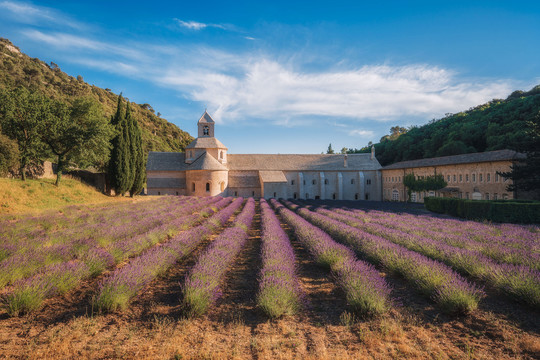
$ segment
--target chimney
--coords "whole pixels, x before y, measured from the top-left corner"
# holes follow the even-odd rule
[[[371,151],[371,160],[374,160],[375,158],[375,149],[373,145],[372,144]]]
[[[344,154],[344,166],[346,169],[348,165],[347,161],[348,159],[348,155],[346,154]]]

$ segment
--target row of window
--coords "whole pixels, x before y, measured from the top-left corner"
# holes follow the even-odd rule
[[[221,182],[219,183],[220,187],[220,191],[223,192],[225,189],[225,182]],[[211,190],[211,184],[212,183],[208,182],[206,184],[206,192],[210,192]],[[194,181],[192,184],[192,192],[195,192],[196,190],[196,185]]]
[[[464,178],[466,183],[470,180],[473,182],[485,182],[491,182],[492,178],[492,173],[487,173],[485,174],[481,173],[477,175],[476,173],[472,173],[470,177],[466,173],[464,177],[463,174],[455,175],[457,174],[449,175],[444,175],[447,183],[457,183],[459,178],[459,182],[463,182]],[[388,177],[383,178],[385,182],[401,182],[401,176],[393,177]],[[501,177],[496,172],[494,175],[494,182],[501,182]],[[418,176],[417,179],[423,179],[425,176]],[[502,177],[502,181],[506,181],[508,180]]]
[[[365,193],[364,196],[365,200],[369,200],[370,198],[370,197],[369,193]],[[354,200],[360,200],[360,195],[357,193],[356,193],[354,198],[356,199]],[[337,194],[335,193],[332,194],[332,199],[335,200],[337,199]],[[297,192],[293,193],[293,198],[296,199],[298,198],[298,194],[296,193]],[[304,199],[310,199],[309,193],[306,193]],[[320,199],[320,196],[315,195],[314,198],[316,200]],[[276,197],[276,193],[274,193],[274,197]]]
[[[366,185],[371,185],[371,179],[366,179]],[[312,182],[313,185],[315,185],[317,184],[317,180],[315,179],[313,179]],[[329,184],[329,180],[327,179],[325,179],[324,182],[325,185],[327,185]],[[355,184],[355,179],[351,179],[350,182],[351,184]],[[295,185],[295,180],[291,180],[291,185]],[[306,185],[306,180],[303,180],[303,185]]]
[[[414,193],[411,194],[411,202],[415,202],[424,198],[425,196],[441,196],[441,194],[431,191],[426,195],[426,192]],[[480,194],[478,200],[499,200],[499,194],[497,193],[492,194],[488,193],[483,193],[485,194]],[[399,190],[393,189],[391,199],[394,201],[400,201]],[[468,199],[474,198],[474,196],[471,196],[469,192],[459,192],[459,198],[463,198]],[[505,200],[509,198],[507,193],[503,193],[501,198]],[[386,189],[386,197],[389,198],[389,189]]]

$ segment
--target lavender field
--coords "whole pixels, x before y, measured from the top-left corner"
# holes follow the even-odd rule
[[[144,356],[183,354],[187,357],[233,357],[230,345],[239,343],[237,357],[310,357],[323,346],[329,357],[390,355],[405,351],[414,357],[450,356],[458,359],[471,350],[454,342],[473,332],[491,334],[466,340],[483,358],[495,352],[502,358],[535,358],[540,352],[540,229],[536,226],[498,225],[420,215],[364,209],[333,202],[310,202],[233,198],[179,197],[158,197],[142,202],[88,206],[73,206],[36,216],[12,215],[0,218],[0,295],[3,303],[0,312],[0,355],[17,358],[30,342],[43,357],[52,357],[51,342],[68,358],[74,349],[91,357],[117,357],[110,346],[126,349],[134,343],[117,341],[125,326],[139,326],[130,336],[147,345]],[[62,339],[51,339],[48,328],[61,332],[80,326],[109,329],[112,321],[115,336],[103,337],[98,331],[79,336],[76,348],[62,347]],[[246,329],[251,329],[249,345],[239,340]],[[308,344],[314,333],[322,343],[311,349]],[[9,327],[19,329],[19,336],[10,335]],[[430,345],[428,350],[419,338],[423,336]],[[344,343],[336,344],[336,337],[349,339]]]

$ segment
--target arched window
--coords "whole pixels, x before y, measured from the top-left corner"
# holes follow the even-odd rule
[[[395,188],[392,192],[392,199],[393,201],[397,201],[401,200],[399,198],[399,191],[396,189]]]
[[[297,199],[297,195],[296,191],[293,195],[293,198],[296,199]]]
[[[177,191],[176,193],[177,197],[179,194]]]
[[[305,195],[305,199],[309,199],[309,195],[307,192]]]
[[[193,181],[192,186],[192,192],[195,192],[195,184]]]
[[[220,157],[219,155],[220,159],[223,159],[223,151],[220,151]]]
[[[355,182],[355,180],[353,179],[351,179],[351,184],[354,184]]]
[[[204,126],[203,129],[203,135],[209,135],[209,128],[208,126]]]
[[[358,200],[359,196],[359,195],[357,192],[355,195],[355,200]]]
[[[329,180],[327,179],[326,178],[324,182],[326,186],[327,185],[329,184]]]
[[[295,185],[295,180],[291,180],[291,185]]]
[[[314,178],[312,181],[313,186],[314,185],[316,184],[316,180]]]
[[[337,194],[333,193],[332,198],[334,201],[336,199],[336,195]]]
[[[365,193],[365,200],[369,200],[369,193]]]
[[[220,190],[222,193],[225,189],[225,184],[226,183],[222,182],[220,184]]]
[[[277,195],[275,191],[273,194],[274,199],[275,198],[277,198]]]
[[[158,190],[158,195],[161,195],[159,191]]]
[[[238,196],[238,192],[236,190],[234,193],[235,198],[236,197]]]
[[[206,192],[210,192],[210,183],[206,183]]]

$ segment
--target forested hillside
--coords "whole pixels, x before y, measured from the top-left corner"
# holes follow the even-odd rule
[[[103,89],[86,83],[80,75],[76,78],[66,74],[54,63],[47,64],[36,58],[31,58],[23,53],[7,39],[0,38],[0,89],[11,89],[22,86],[34,91],[36,90],[51,98],[71,103],[82,97],[95,99],[101,104],[106,115],[110,117],[116,110],[118,95],[113,93],[108,89]],[[183,151],[186,145],[190,143],[193,139],[190,135],[173,124],[155,114],[150,104],[139,104],[131,103],[132,116],[139,121],[142,132],[142,139],[145,152],[152,151]]]
[[[521,151],[527,151],[523,147],[528,136],[529,122],[536,117],[540,117],[540,85],[527,92],[515,91],[505,100],[495,99],[487,103],[456,114],[449,114],[440,120],[433,120],[424,126],[414,127],[408,130],[400,127],[392,127],[392,135],[381,138],[380,143],[374,144],[377,158],[382,166],[397,162],[417,159],[505,149],[513,149]],[[370,146],[360,149],[349,149],[348,153],[363,152],[370,152]]]

